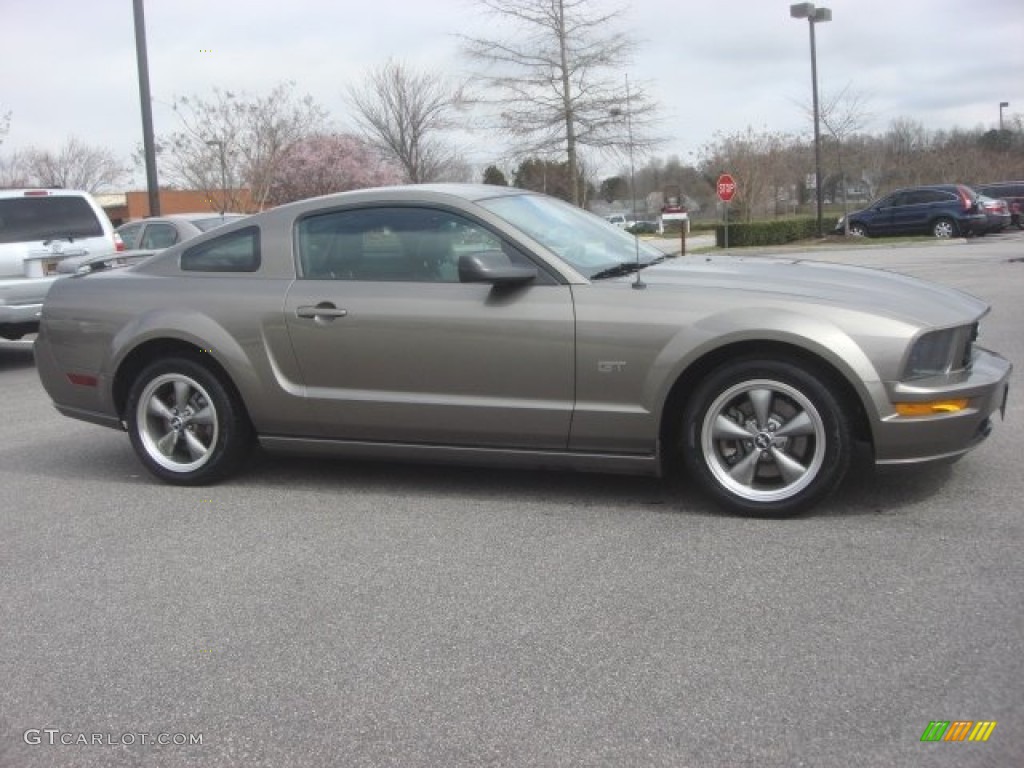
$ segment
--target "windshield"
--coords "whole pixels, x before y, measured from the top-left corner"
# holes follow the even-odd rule
[[[551,250],[589,279],[618,265],[639,263],[645,265],[661,259],[662,255],[658,250],[639,241],[632,235],[597,216],[557,199],[538,195],[525,194],[499,197],[480,201],[480,205],[502,218]]]

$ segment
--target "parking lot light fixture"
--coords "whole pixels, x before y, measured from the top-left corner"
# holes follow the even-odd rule
[[[832,11],[828,8],[818,8],[812,3],[798,3],[790,6],[790,14],[792,18],[807,18],[809,25],[812,77],[812,100],[814,131],[815,171],[815,185],[817,216],[817,231],[818,237],[823,237],[823,192],[821,180],[821,149],[819,104],[817,78],[815,28],[816,23],[832,21]]]
[[[1004,101],[999,103],[999,126],[1000,134],[1004,130],[1003,115],[1003,109],[1009,107],[1009,102]]]

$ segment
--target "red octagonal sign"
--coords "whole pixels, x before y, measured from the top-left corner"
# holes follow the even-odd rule
[[[724,202],[729,202],[734,197],[736,189],[736,184],[732,176],[728,174],[722,174],[717,181],[717,193],[720,199]]]

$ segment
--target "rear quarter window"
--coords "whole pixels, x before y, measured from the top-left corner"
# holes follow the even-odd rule
[[[259,227],[248,227],[244,229],[229,233],[186,249],[181,255],[180,266],[183,271],[208,272],[254,272],[258,270],[261,262]]]

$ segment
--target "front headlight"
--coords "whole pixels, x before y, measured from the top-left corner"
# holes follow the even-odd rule
[[[919,337],[913,344],[904,367],[903,380],[917,379],[946,374],[952,371],[965,369],[970,366],[973,342],[977,337],[977,323],[968,326],[928,332]]]

